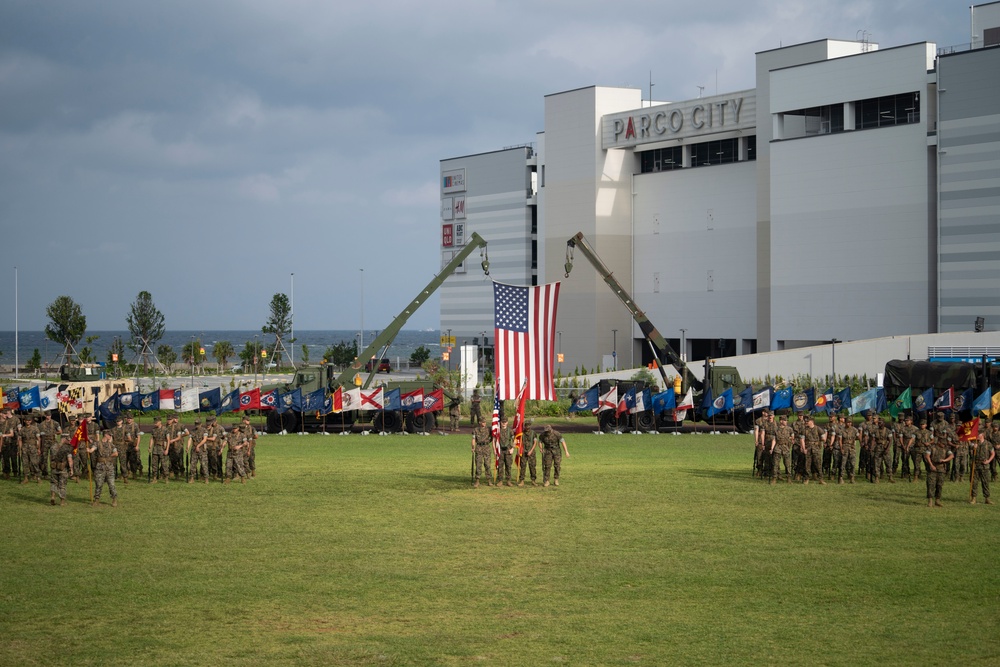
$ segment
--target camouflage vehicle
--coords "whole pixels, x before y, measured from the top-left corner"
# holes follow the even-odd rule
[[[358,356],[347,368],[339,372],[331,365],[308,366],[298,369],[290,383],[263,387],[262,392],[277,388],[282,393],[288,393],[300,388],[303,395],[322,388],[331,393],[340,388],[347,390],[357,386],[366,389],[371,386],[381,364],[370,364],[367,370],[367,377],[363,375],[364,360],[385,358],[385,353],[408,319],[444,281],[449,276],[456,271],[475,250],[479,250],[483,258],[481,264],[484,273],[489,275],[489,260],[486,251],[487,243],[476,233],[472,233],[467,244],[420,292],[410,303]],[[346,430],[356,424],[370,424],[379,431],[398,432],[404,429],[411,432],[429,431],[436,426],[436,411],[415,415],[412,411],[394,410],[363,411],[347,410],[327,415],[289,410],[281,414],[273,411],[267,415],[266,430],[270,433],[289,431]],[[386,391],[399,387],[401,394],[421,388],[426,395],[439,388],[430,381],[382,382]],[[458,398],[446,392],[444,405]]]
[[[693,391],[695,409],[686,411],[695,422],[706,418],[700,407],[705,386],[711,387],[713,396],[719,397],[726,389],[732,388],[734,404],[732,411],[717,414],[712,421],[718,424],[731,424],[741,432],[750,432],[755,413],[748,412],[738,404],[738,395],[744,386],[737,368],[730,366],[717,366],[706,359],[703,379],[699,380],[646,316],[592,248],[582,233],[578,233],[567,241],[565,276],[569,277],[573,264],[574,250],[578,248],[588,260],[631,314],[647,342],[665,386],[672,386],[664,369],[665,364],[673,365],[679,376],[680,385],[676,391],[682,396],[690,387]],[[673,411],[666,411],[656,414],[649,410],[631,415],[623,414],[619,417],[614,417],[614,411],[609,410],[598,414],[602,429],[607,431],[628,429],[649,430],[674,427],[678,425],[673,419]]]

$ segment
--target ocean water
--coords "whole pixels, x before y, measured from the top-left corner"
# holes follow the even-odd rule
[[[153,346],[170,345],[179,356],[184,345],[194,339],[200,340],[210,363],[214,363],[212,348],[218,341],[230,341],[237,356],[228,360],[230,365],[236,361],[241,350],[256,338],[270,350],[274,341],[274,336],[261,334],[259,330],[241,330],[207,331],[167,331],[163,339]],[[311,363],[320,360],[325,349],[342,341],[348,343],[359,338],[359,330],[295,330],[295,344],[283,343],[290,354],[294,346],[294,359],[297,364],[302,362],[302,344],[307,346]],[[394,364],[398,361],[407,361],[414,350],[422,345],[430,350],[433,357],[439,354],[440,331],[402,330],[385,354]],[[17,335],[18,360],[22,366],[38,348],[44,362],[49,362],[54,368],[61,364],[62,347],[46,338],[43,331],[20,331]],[[127,331],[88,331],[86,336],[98,336],[90,345],[98,362],[106,362],[108,350],[117,336],[126,344],[125,361],[131,363],[137,355],[127,347],[130,337]],[[15,333],[11,331],[0,332],[0,367],[12,366],[15,362]],[[364,336],[365,346],[377,336],[378,330],[366,330]],[[77,347],[77,351],[87,345],[86,337]]]

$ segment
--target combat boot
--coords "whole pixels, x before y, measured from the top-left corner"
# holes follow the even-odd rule
[[[55,494],[54,492],[50,494],[50,504],[54,506],[56,503],[55,498]]]
[[[66,505],[66,501],[65,498],[61,498],[60,501],[60,506],[64,506]]]
[[[855,479],[854,475],[851,475],[849,478],[849,484],[853,484],[855,483]]]
[[[776,478],[772,477],[770,480],[769,484],[772,485],[776,485]]]
[[[520,480],[517,485],[519,486],[517,487],[524,487],[524,480]]]
[[[546,480],[544,481],[543,482],[543,487],[547,487],[549,486],[549,482],[550,481]]]
[[[993,505],[993,502],[988,498],[987,497],[984,501],[984,504],[989,505]]]
[[[838,477],[837,483],[838,485],[842,485],[843,483],[843,479],[842,477]]]
[[[555,486],[559,486],[559,481],[558,479],[554,479],[553,482]]]
[[[112,500],[111,506],[112,508],[116,508],[118,505],[117,497]]]
[[[969,504],[976,504],[976,498],[974,497],[972,497],[969,502]]]
[[[928,506],[929,508],[933,507],[933,500],[929,498],[928,501]]]
[[[246,477],[241,477],[241,484],[245,484],[246,482]]]
[[[92,507],[98,507],[100,504],[98,500],[94,500],[93,502],[92,500]]]
[[[23,484],[28,484],[28,480],[27,477],[24,477],[20,483],[20,484],[25,485]]]
[[[934,505],[937,507],[943,507],[943,503],[939,500],[941,499],[935,499],[934,501]]]
[[[230,482],[229,478],[225,478],[223,481],[224,486],[225,485],[228,485]]]
[[[537,483],[534,479],[533,481],[532,479],[531,484],[533,487],[537,487]]]

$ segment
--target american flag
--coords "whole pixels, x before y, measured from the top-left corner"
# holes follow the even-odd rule
[[[495,375],[498,381],[500,400],[514,399],[523,383],[527,382],[527,399],[556,401],[553,377],[557,306],[560,282],[540,286],[524,287],[494,282],[496,352],[495,357]]]
[[[494,392],[494,403],[491,426],[491,432],[495,456],[495,469],[499,476],[500,452],[500,418],[501,404],[498,391],[499,387],[499,382],[498,380],[496,389]]]

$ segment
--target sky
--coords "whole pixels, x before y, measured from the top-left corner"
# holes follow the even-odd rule
[[[349,328],[383,329],[440,269],[439,160],[533,142],[543,127],[544,95],[591,85],[639,87],[658,101],[680,101],[706,94],[754,88],[754,52],[825,38],[853,40],[865,34],[882,48],[924,41],[950,46],[970,42],[968,0],[719,0],[689,3],[641,0],[620,4],[591,0],[528,0],[459,2],[392,0],[358,3],[311,0],[174,0],[165,3],[89,0],[7,0],[0,4],[0,249],[0,330],[31,330],[44,329],[46,305],[65,294],[81,305],[91,331],[124,329],[129,306],[141,290],[148,290],[171,330],[259,329],[268,317],[271,297],[280,291],[293,297],[296,330]],[[410,318],[407,329],[438,328],[440,306],[435,296]]]

